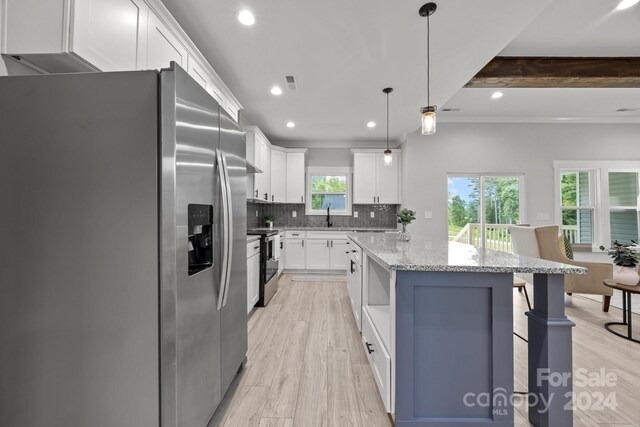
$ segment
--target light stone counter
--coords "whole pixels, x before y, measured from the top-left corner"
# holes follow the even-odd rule
[[[586,274],[587,269],[579,267],[538,259],[526,257],[504,252],[478,248],[470,245],[454,242],[413,239],[409,242],[399,241],[396,233],[354,233],[348,236],[372,258],[387,270],[406,271],[476,272],[501,273],[533,273],[556,274]]]

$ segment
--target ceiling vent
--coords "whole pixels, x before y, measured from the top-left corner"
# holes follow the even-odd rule
[[[620,108],[615,111],[617,112],[634,112],[639,110],[636,108]]]
[[[461,111],[461,108],[444,108],[440,111],[447,112],[457,112]]]
[[[297,88],[295,77],[292,75],[286,75],[285,77],[287,84],[288,88],[291,90],[296,90]]]

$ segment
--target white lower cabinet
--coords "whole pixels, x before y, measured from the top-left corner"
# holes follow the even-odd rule
[[[343,270],[347,268],[349,264],[349,257],[348,252],[350,246],[347,239],[335,239],[331,241],[331,257],[330,268],[337,270]]]
[[[375,380],[378,387],[387,412],[391,412],[391,358],[381,340],[365,307],[362,312],[362,340],[368,360],[372,368]]]
[[[259,297],[260,261],[260,242],[258,241],[247,243],[247,313],[251,312],[253,308],[258,301]]]
[[[306,262],[305,243],[303,238],[299,238],[295,237],[293,238],[287,237],[285,240],[285,250],[286,254],[285,261],[285,269],[305,269]]]
[[[323,239],[306,239],[306,259],[307,257],[306,269],[315,269],[326,270],[330,269],[331,257],[330,241]]]

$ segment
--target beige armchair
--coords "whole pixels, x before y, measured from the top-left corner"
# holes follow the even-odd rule
[[[537,243],[537,258],[588,268],[587,275],[565,275],[564,288],[569,295],[575,293],[603,295],[603,311],[608,312],[613,290],[603,285],[603,280],[612,278],[613,270],[612,264],[604,263],[582,262],[571,259],[566,256],[564,248],[564,241],[558,226],[550,226],[531,228],[527,227],[513,226],[511,230],[514,252],[519,254],[518,248],[523,246],[527,253],[519,253],[524,256],[536,257],[536,254],[532,247],[530,238],[534,235]]]

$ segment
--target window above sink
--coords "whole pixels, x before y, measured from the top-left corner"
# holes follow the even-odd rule
[[[326,215],[329,207],[331,215],[351,215],[352,211],[351,198],[351,179],[352,173],[350,167],[309,167],[307,171],[307,192],[306,215]]]

